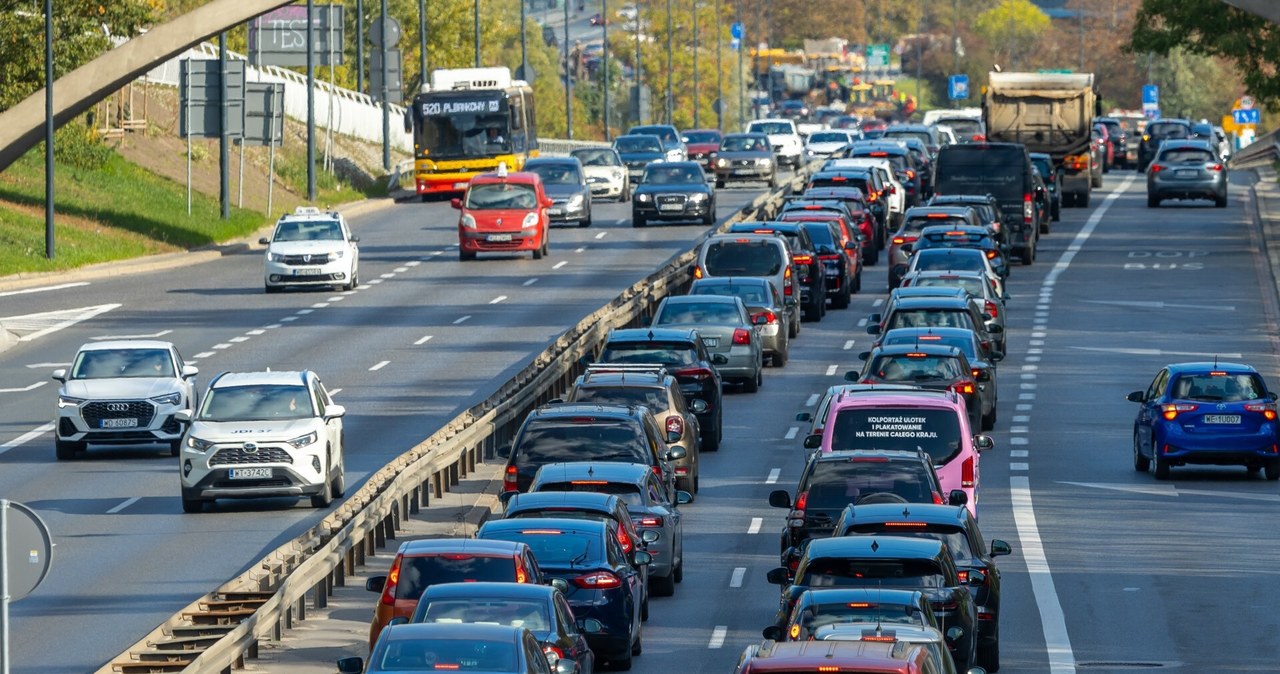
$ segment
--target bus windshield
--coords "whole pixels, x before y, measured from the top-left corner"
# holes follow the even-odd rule
[[[424,158],[437,159],[454,159],[496,156],[513,152],[509,113],[502,92],[473,92],[462,96],[457,95],[423,96],[418,99],[415,112],[419,122],[416,126],[414,140]]]

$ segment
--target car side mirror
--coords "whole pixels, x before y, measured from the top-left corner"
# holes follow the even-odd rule
[[[459,198],[452,198],[450,202],[452,208],[454,209],[461,210],[462,206],[461,199]]]
[[[881,323],[883,319],[883,315],[880,313],[874,313],[867,316],[867,323],[873,323],[877,324]]]
[[[686,491],[678,490],[676,493],[676,501],[678,505],[688,504],[692,502],[693,498],[692,494]]]
[[[352,243],[357,243],[361,241],[359,236],[353,236],[349,238]]]
[[[856,383],[860,378],[860,371],[851,370],[844,373],[844,380],[849,382]],[[866,360],[863,357],[862,360]]]
[[[975,377],[978,382],[991,382],[991,374],[989,370],[980,370]]]
[[[693,399],[688,402],[690,410],[695,414],[701,414],[707,411],[708,407],[706,401],[699,399]]]
[[[990,555],[993,557],[1009,555],[1012,553],[1011,546],[1006,542],[1000,539],[994,539],[990,541]]]
[[[983,572],[975,569],[969,572],[967,580],[967,584],[975,586],[982,586],[986,581],[986,574]]]
[[[660,538],[660,532],[652,529],[647,529],[640,532],[640,538],[645,544],[657,542]]]
[[[196,376],[199,374],[199,370],[196,366],[185,365],[182,370],[181,375],[183,379],[188,379]]]
[[[766,578],[769,583],[777,585],[787,585],[790,579],[788,570],[784,567],[779,567],[767,571]]]
[[[974,666],[966,670],[965,674],[988,674],[984,668],[978,666]]]
[[[964,634],[964,630],[959,627],[951,627],[946,631],[945,636],[946,640],[951,643],[957,642]]]
[[[762,630],[762,636],[766,639],[770,639],[776,641],[782,641],[783,639],[784,633],[781,627],[777,625],[769,625]]]
[[[948,504],[952,506],[962,506],[967,505],[968,501],[967,493],[959,489],[954,489],[949,492],[948,499]]]
[[[790,307],[794,307],[798,305],[798,300],[793,297],[787,297],[784,301],[785,306]]]
[[[989,436],[981,434],[973,436],[973,441],[976,449],[979,451],[985,451],[994,447],[994,440]]]
[[[270,243],[270,239],[266,237],[262,237],[258,239],[258,243],[261,245],[269,245]]]
[[[677,445],[669,448],[666,454],[666,458],[669,460],[676,460],[685,458],[687,455],[685,448]]]
[[[506,508],[509,502],[514,496],[521,492],[515,491],[504,491],[500,492],[498,497],[500,502],[504,509]]]
[[[495,450],[495,453],[497,457],[505,459],[510,458],[512,447],[510,444],[499,445]]]
[[[339,674],[361,674],[364,669],[364,660],[360,657],[347,657],[336,660],[336,664]]]
[[[589,634],[596,634],[604,632],[604,625],[598,620],[594,618],[578,619],[575,624],[582,633]]]
[[[387,576],[375,576],[367,579],[365,585],[365,589],[370,592],[376,593],[380,593],[384,590],[387,579]]]
[[[1144,391],[1135,391],[1128,394],[1126,398],[1129,402],[1141,403],[1145,402],[1146,398]]]
[[[561,578],[552,578],[548,584],[566,594],[569,590],[569,585],[567,581]]]
[[[881,332],[881,327],[879,323],[869,323],[866,328],[866,332],[871,335],[879,335]]]
[[[397,616],[388,621],[387,627],[398,625],[409,624],[409,619],[405,617],[401,616]]]
[[[341,418],[345,416],[346,412],[346,408],[341,405],[334,404],[328,406],[325,410],[325,419],[327,420]]]
[[[994,362],[1002,361],[1005,357],[1005,353],[1001,351],[997,350],[991,350],[989,355],[989,359]]]
[[[844,249],[851,252],[860,250],[861,246],[861,240],[864,238],[860,235],[857,240],[851,240],[845,243]]]
[[[789,493],[785,490],[774,490],[769,493],[768,502],[771,507],[784,508],[791,508],[791,501]]]
[[[550,207],[555,203],[551,198],[546,198],[541,201],[541,206],[545,208]]]
[[[636,566],[647,566],[653,563],[653,558],[650,552],[642,550],[638,550],[633,553],[633,561]]]
[[[986,322],[984,326],[989,334],[1000,334],[1004,332],[1004,327],[997,323],[991,322]]]
[[[193,415],[192,410],[180,410],[174,414],[174,420],[180,423],[188,424],[192,421]]]
[[[858,359],[862,361],[867,361],[871,355],[871,351],[863,351],[858,353]],[[848,374],[846,374],[846,379],[848,379]],[[849,381],[855,381],[855,379]]]
[[[547,401],[545,404],[551,405],[552,404],[563,404],[565,401],[561,398],[557,397]]]
[[[1274,401],[1275,401],[1279,398],[1278,397],[1277,393],[1273,392],[1269,392],[1268,394],[1268,398]]]
[[[718,365],[725,365],[729,363],[729,359],[726,355],[717,353],[712,355],[711,359],[713,364]]]
[[[808,412],[801,412],[796,414],[795,420],[803,422],[812,422],[812,414]]]
[[[50,374],[53,380],[65,383],[66,379],[66,369],[56,369]]]
[[[819,434],[809,434],[804,439],[802,443],[804,448],[809,449],[819,449],[822,445],[822,436]]]

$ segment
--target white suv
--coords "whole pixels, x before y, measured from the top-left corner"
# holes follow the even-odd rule
[[[804,161],[804,145],[793,120],[780,118],[769,118],[750,122],[747,133],[762,133],[767,135],[771,146],[780,163],[787,163],[794,170],[799,168]]]
[[[174,345],[163,341],[117,340],[84,344],[79,350],[69,368],[55,370],[51,376],[60,383],[55,434],[55,452],[58,460],[75,459],[90,443],[136,445],[158,443],[168,444],[172,456],[178,456],[183,428],[176,414],[194,408],[196,367],[186,365]]]
[[[261,238],[258,243],[266,245],[264,285],[267,293],[278,292],[288,286],[337,286],[350,291],[359,283],[359,237],[353,236],[345,219],[336,211],[324,212],[314,207],[298,207],[293,214],[284,214],[278,222],[271,238]]]
[[[343,417],[346,409],[334,403],[317,375],[311,371],[283,372],[225,373],[212,380],[198,414],[185,413],[180,418],[191,423],[182,443],[180,466],[183,512],[201,512],[205,502],[221,498],[249,498],[283,496],[309,496],[313,507],[322,508],[345,494]]]

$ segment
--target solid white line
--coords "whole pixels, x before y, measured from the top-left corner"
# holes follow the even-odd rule
[[[69,363],[46,362],[41,363],[35,363],[24,366],[29,369],[61,368],[69,367]]]
[[[38,427],[12,440],[0,445],[0,455],[9,450],[20,446],[55,429],[55,425],[52,421]]]
[[[727,634],[727,626],[720,625],[713,627],[713,632],[708,644],[708,649],[718,649],[722,648]]]
[[[765,481],[765,484],[775,484],[778,480],[780,476],[780,468],[774,468],[770,470],[770,471]]]
[[[791,426],[786,432],[783,439],[789,440],[793,440],[797,436],[799,431],[799,427],[795,426]]]
[[[1119,196],[1125,192],[1134,180],[1136,176],[1130,175],[1110,194],[1105,198],[1100,206],[1092,213],[1084,226],[1077,234],[1043,281],[1043,286],[1048,287],[1054,286],[1059,276],[1067,270],[1076,255],[1090,237],[1103,217]]]
[[[427,335],[419,339],[414,342],[414,345],[422,345],[433,339],[433,335]]]
[[[117,514],[140,500],[140,497],[133,497],[126,500],[122,503],[106,511],[106,514]]]
[[[1075,660],[1065,622],[1065,618],[1039,534],[1029,486],[1029,479],[1024,476],[1012,476],[1010,480],[1012,505],[1023,558],[1027,567],[1038,609],[1048,655],[1051,674],[1073,674],[1076,670]],[[1126,186],[1131,182],[1131,178],[1125,181]]]
[[[24,294],[28,294],[86,286],[91,284],[88,282],[71,283],[12,291],[0,292],[0,297],[5,297]]]
[[[811,394],[806,401],[805,406],[807,407],[811,407],[815,406],[818,402],[820,398],[820,394]]]
[[[334,389],[329,389],[328,392],[331,396],[335,396],[343,390],[342,388],[332,388]]]
[[[508,296],[500,295],[494,299],[489,302],[489,304],[497,304],[502,302],[506,300]]]
[[[1020,462],[1014,462],[1009,464],[1009,469],[1012,471],[1025,471],[1029,470],[1029,464]]]
[[[0,393],[14,393],[31,391],[45,385],[47,381],[40,381],[25,387],[0,389]]]
[[[736,567],[732,573],[729,585],[732,588],[740,588],[742,585],[746,571],[746,567]]]
[[[458,325],[470,319],[472,315],[465,315],[453,321],[453,325]]]
[[[832,376],[836,374],[838,367],[839,366],[834,364],[827,367],[826,376]]]
[[[553,270],[557,270],[562,268],[567,265],[567,261],[561,261],[556,263],[552,268]]]
[[[759,517],[752,517],[750,523],[747,534],[758,534],[761,528],[763,520]]]
[[[604,231],[603,231],[601,232],[600,232],[595,235],[595,239],[602,239],[609,233]]]
[[[855,340],[850,339],[846,341],[843,346],[843,350],[851,350],[855,344]]]
[[[377,371],[383,368],[391,362],[384,360],[370,367],[368,371]]]
[[[522,285],[526,287],[530,286],[534,284],[538,281],[538,278],[531,278],[527,280],[522,284]]]
[[[202,359],[210,357],[216,354],[212,351],[207,351],[205,352],[198,353],[193,357],[196,359]]]
[[[91,339],[100,341],[111,340],[147,339],[159,338],[174,332],[171,330],[163,330],[158,332],[149,334],[119,335],[108,335],[92,337]]]

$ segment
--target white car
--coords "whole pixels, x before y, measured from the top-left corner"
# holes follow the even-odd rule
[[[172,456],[178,456],[183,429],[177,414],[194,408],[196,367],[186,365],[174,345],[166,341],[117,340],[88,343],[80,348],[69,368],[54,370],[52,378],[60,383],[55,434],[55,452],[58,460],[74,459],[91,444],[138,445],[160,443],[168,445]]]
[[[359,237],[353,236],[344,217],[335,211],[324,212],[314,207],[298,207],[293,214],[284,214],[279,220],[271,238],[261,238],[258,243],[266,245],[264,282],[266,293],[278,292],[289,286],[336,286],[348,291],[359,283]]]
[[[881,181],[893,187],[887,197],[889,216],[887,226],[890,232],[895,231],[901,224],[906,208],[906,191],[894,171],[892,161],[886,158],[868,157],[831,159],[824,167],[833,169],[846,168],[869,167],[876,169],[880,175]]]
[[[592,199],[615,199],[620,202],[628,202],[630,191],[630,179],[627,167],[622,161],[616,150],[611,147],[577,148],[569,153],[581,162]]]
[[[775,154],[781,163],[788,163],[793,170],[799,168],[804,161],[804,144],[793,120],[780,118],[769,118],[752,121],[747,128],[746,133],[762,133],[767,135]]]
[[[807,154],[811,157],[825,157],[843,149],[859,139],[858,133],[846,130],[824,130],[812,134],[807,138],[806,148]]]
[[[197,414],[185,413],[178,416],[189,425],[181,446],[180,476],[183,512],[202,512],[205,503],[220,498],[296,497],[309,496],[312,507],[323,508],[345,493],[343,416],[346,408],[334,403],[318,376],[309,370],[248,373],[225,373],[212,380]]]

